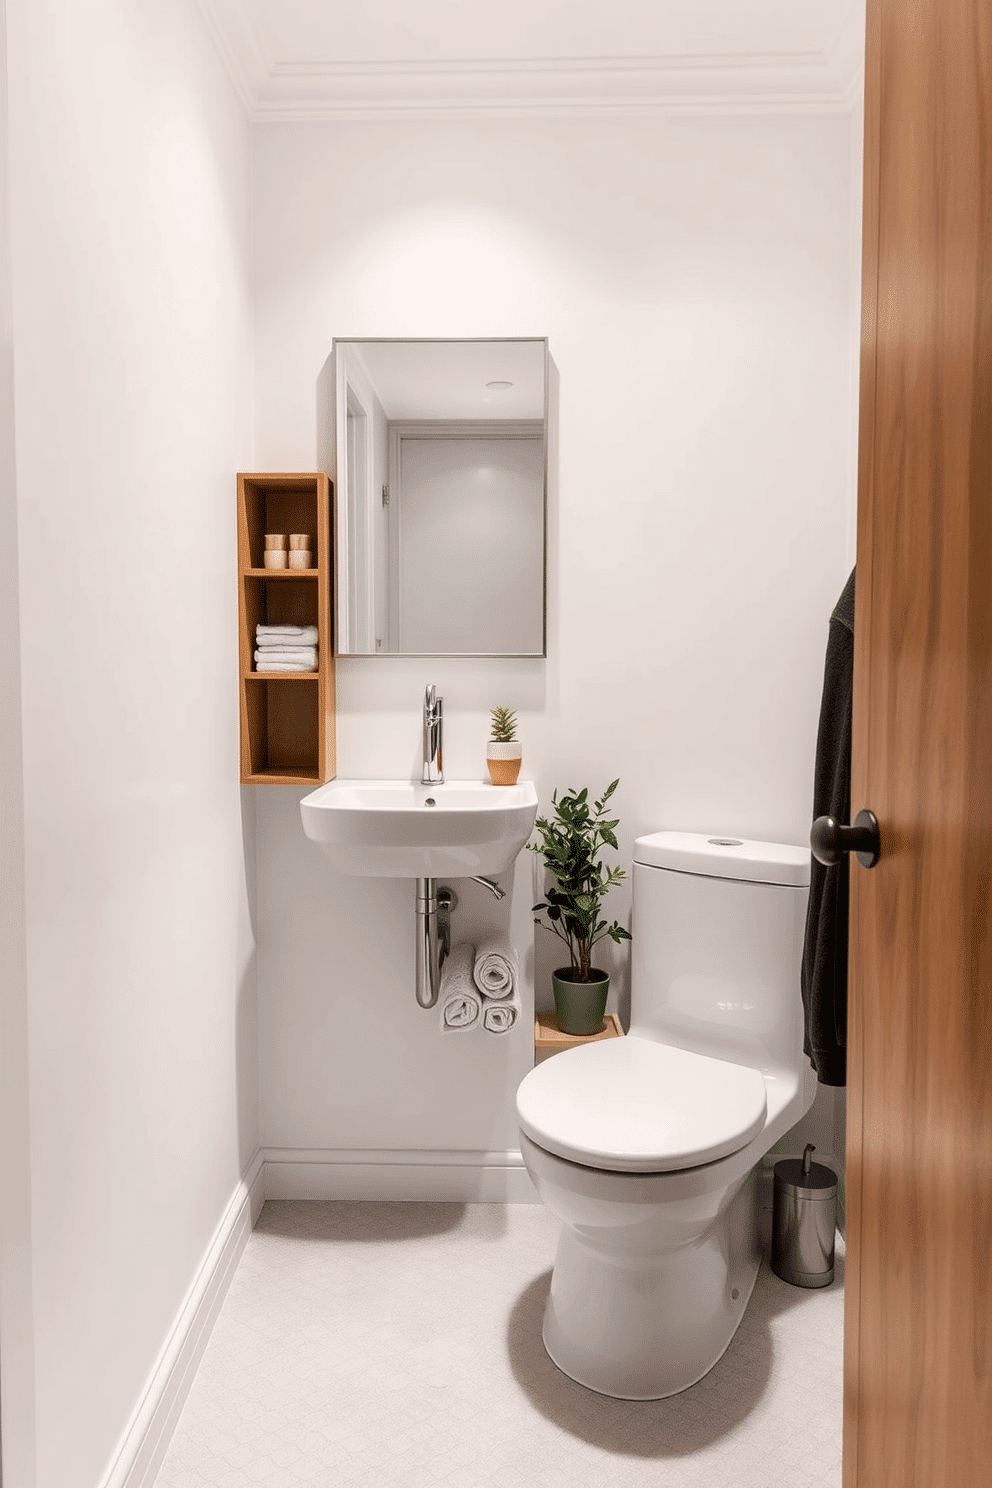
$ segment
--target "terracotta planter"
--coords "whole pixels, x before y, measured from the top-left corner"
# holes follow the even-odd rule
[[[496,786],[507,786],[515,784],[520,772],[522,761],[522,750],[519,742],[501,743],[490,741],[487,745],[487,762],[491,783]]]
[[[564,1033],[578,1036],[600,1033],[604,1026],[604,1016],[610,980],[609,974],[598,971],[594,968],[592,974],[600,980],[589,982],[577,982],[572,980],[570,967],[563,967],[552,973],[552,979],[558,1027]]]

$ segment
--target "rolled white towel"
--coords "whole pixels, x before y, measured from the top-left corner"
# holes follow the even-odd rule
[[[254,653],[256,663],[272,662],[270,663],[295,664],[289,669],[304,670],[315,668],[317,664],[317,647],[312,647],[271,649],[259,646]]]
[[[482,997],[482,1026],[488,1032],[495,1034],[505,1034],[514,1027],[521,1015],[521,1003],[518,995],[515,991],[510,994],[494,1000],[488,996]]]
[[[473,975],[476,987],[488,997],[494,1000],[510,997],[514,992],[519,976],[518,960],[515,948],[501,935],[493,935],[481,941],[477,947]]]
[[[298,646],[316,645],[318,641],[318,631],[315,625],[302,626],[286,625],[268,625],[260,623],[256,626],[256,642],[286,643]]]
[[[453,948],[443,965],[439,998],[441,1025],[441,1032],[464,1032],[478,1026],[482,1011],[483,998],[472,983],[472,970],[475,948],[469,943],[461,943]]]

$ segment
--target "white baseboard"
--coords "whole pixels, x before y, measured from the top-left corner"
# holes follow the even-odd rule
[[[150,1488],[163,1459],[212,1328],[265,1197],[264,1157],[259,1150],[234,1192],[181,1307],[109,1469],[101,1488]]]
[[[165,1342],[100,1488],[151,1488],[162,1461],[212,1329],[245,1246],[266,1199],[341,1199],[539,1203],[519,1151],[469,1152],[442,1150],[400,1150],[396,1151],[272,1148],[257,1151],[243,1180],[237,1185]]]
[[[532,1203],[540,1202],[519,1151],[477,1152],[433,1149],[415,1150],[357,1150],[265,1148],[265,1197],[271,1199],[434,1201]]]

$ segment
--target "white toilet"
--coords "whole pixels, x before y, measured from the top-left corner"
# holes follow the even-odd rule
[[[809,878],[808,848],[666,831],[637,839],[634,852],[631,1026],[627,1037],[583,1045],[550,1058],[523,1078],[517,1098],[523,1158],[540,1196],[562,1225],[542,1334],[549,1356],[566,1374],[599,1393],[630,1399],[658,1399],[685,1389],[707,1373],[727,1349],[745,1311],[759,1267],[754,1178],[756,1164],[811,1106],[816,1081],[803,1055],[800,969]]]

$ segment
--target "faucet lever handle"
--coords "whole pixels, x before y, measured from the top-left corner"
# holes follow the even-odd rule
[[[429,684],[425,692],[424,706],[425,712],[425,720],[433,724],[437,722],[443,713],[443,698],[437,696],[436,689],[436,684]]]

